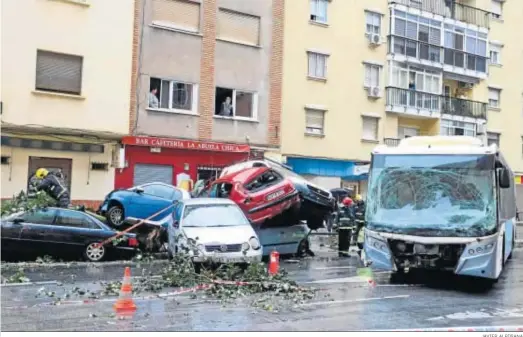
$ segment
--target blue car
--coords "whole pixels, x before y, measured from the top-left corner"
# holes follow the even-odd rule
[[[191,198],[189,192],[171,185],[156,182],[141,185],[122,190],[115,190],[109,193],[105,198],[98,211],[98,213],[106,217],[108,224],[116,228],[120,227],[124,222],[125,218],[130,217],[142,219],[146,219],[153,215],[157,215],[148,220],[158,221],[165,217],[174,210],[170,208],[162,212],[161,211],[178,200]]]

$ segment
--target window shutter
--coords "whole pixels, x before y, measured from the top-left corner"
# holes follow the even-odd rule
[[[82,71],[83,58],[80,56],[70,55],[38,50],[37,55],[36,74],[35,89],[75,94],[79,95],[81,93]]]
[[[416,40],[418,35],[417,33],[418,29],[417,24],[416,22],[407,21],[407,30],[406,28],[407,35],[405,35],[409,38]]]
[[[492,13],[499,15],[503,14],[502,13],[502,5],[500,1],[492,0],[492,10],[491,8]]]
[[[362,138],[364,139],[371,140],[375,140],[377,137],[377,118],[371,117],[362,117]]]
[[[159,21],[173,24],[182,28],[186,28],[193,31],[199,31],[200,21],[200,4],[195,2],[180,0],[153,0],[152,5],[153,21]]]
[[[430,27],[429,42],[430,44],[437,45],[441,45],[441,30],[437,28]]]
[[[259,45],[259,36],[260,32],[259,28],[260,24],[260,18],[258,17],[225,10],[219,10],[218,17],[217,33],[218,37],[240,42],[246,42],[255,45]]]
[[[394,29],[395,35],[402,36],[406,36],[406,21],[402,19],[400,19],[396,17],[394,21]]]
[[[324,111],[318,110],[306,110],[306,127],[311,128],[323,129],[324,121]]]
[[[495,89],[489,89],[489,99],[495,100],[499,100],[499,90]]]

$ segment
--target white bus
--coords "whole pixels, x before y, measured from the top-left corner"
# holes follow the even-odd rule
[[[402,140],[398,147],[377,146],[372,153],[366,208],[366,222],[364,248],[364,258],[376,268],[403,274],[412,268],[450,270],[457,274],[482,278],[489,284],[497,280],[506,262],[510,258],[515,244],[516,226],[516,200],[514,175],[496,145],[484,146],[478,138],[461,136],[433,136],[429,137],[413,137]]]

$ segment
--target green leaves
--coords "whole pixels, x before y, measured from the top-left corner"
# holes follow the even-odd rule
[[[44,208],[54,206],[56,203],[56,201],[50,197],[44,192],[37,192],[34,196],[28,197],[22,190],[18,195],[14,195],[12,199],[3,201],[1,203],[1,217],[6,216],[17,212],[34,211]]]

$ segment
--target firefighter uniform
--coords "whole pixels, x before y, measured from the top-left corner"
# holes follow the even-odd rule
[[[57,206],[63,208],[69,207],[70,203],[70,197],[69,192],[64,182],[61,174],[56,174],[47,170],[43,168],[39,168],[36,173],[36,178],[42,179],[35,188],[39,191],[44,191],[50,196],[57,201]]]

